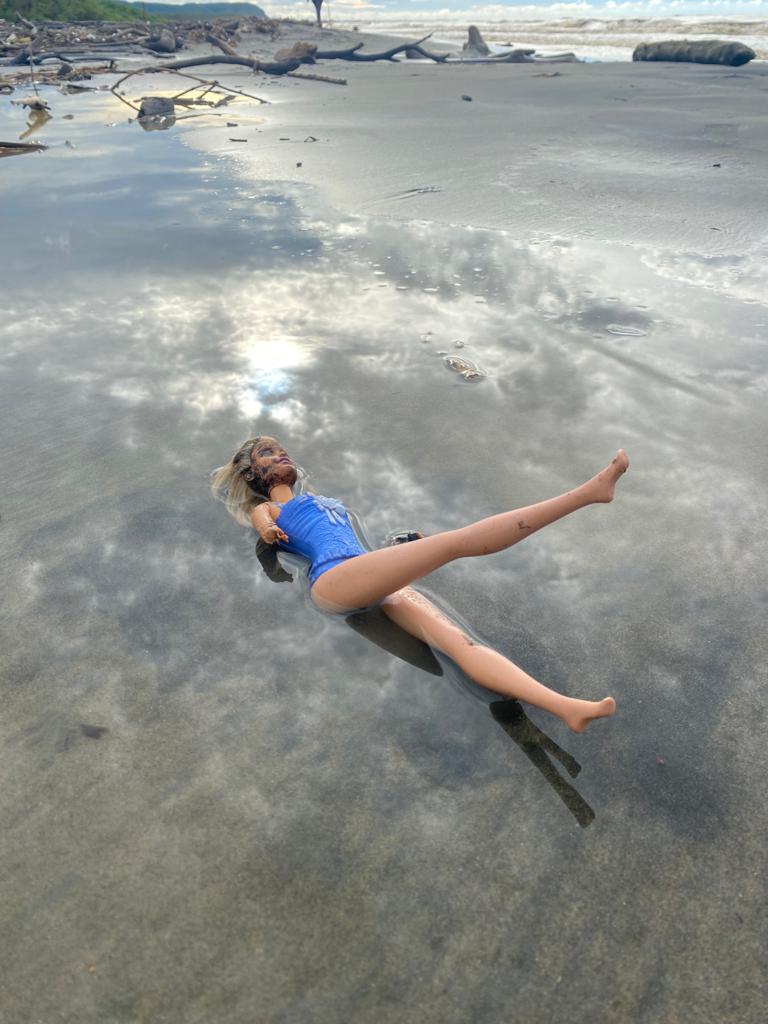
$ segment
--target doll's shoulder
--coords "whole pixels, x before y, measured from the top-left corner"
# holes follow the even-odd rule
[[[263,524],[267,520],[274,520],[280,512],[280,507],[273,503],[268,501],[264,501],[252,507],[250,511],[249,516],[254,528],[258,528],[259,523]]]

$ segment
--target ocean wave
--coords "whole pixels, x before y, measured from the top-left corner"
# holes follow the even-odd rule
[[[489,20],[471,19],[472,11],[442,11],[435,12],[419,12],[418,17],[405,18],[383,17],[355,22],[361,30],[407,37],[431,32],[433,42],[459,46],[466,38],[468,24],[476,24],[490,45],[533,45],[547,49],[571,50],[581,57],[603,60],[631,60],[632,50],[642,42],[684,38],[720,38],[726,41],[741,41],[754,49],[759,59],[768,59],[768,19],[713,18],[688,16],[649,18],[574,18],[560,19],[538,18]]]

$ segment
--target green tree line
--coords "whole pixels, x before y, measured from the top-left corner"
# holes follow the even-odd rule
[[[119,2],[119,0],[0,0],[0,18],[13,21],[17,12],[31,21],[78,21],[87,20],[124,21],[143,20],[141,7]]]

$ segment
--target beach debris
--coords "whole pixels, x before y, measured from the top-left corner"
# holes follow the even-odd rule
[[[468,38],[462,47],[462,53],[468,56],[490,56],[491,50],[485,42],[478,28],[471,24],[468,29]]]
[[[339,78],[308,73],[302,73],[295,71],[286,73],[287,77],[310,81],[319,81],[327,83],[346,86],[348,84],[346,79]]]
[[[471,102],[473,101],[473,97],[469,95],[465,94],[464,93],[461,97],[462,100],[467,102]]]
[[[712,164],[713,168],[719,168],[722,166],[721,163],[714,163]]]
[[[278,62],[298,60],[301,63],[315,63],[316,56],[318,48],[317,44],[306,42],[298,41],[288,48],[281,49],[276,52],[273,59]]]
[[[57,749],[61,752],[67,751],[81,736],[92,740],[99,740],[110,731],[106,726],[93,725],[89,723],[78,723],[65,729],[62,733],[57,744]]]
[[[229,141],[232,142],[243,143],[247,143],[248,140],[245,138],[229,138]]]
[[[448,56],[447,63],[453,64],[493,64],[516,63],[534,63],[534,59],[535,49],[529,48],[524,48],[486,57],[474,56]]]
[[[27,129],[19,136],[20,140],[26,139],[40,129],[50,120],[52,116],[47,108],[35,108],[30,111],[27,121]]]
[[[0,141],[0,158],[45,150],[49,147],[41,143],[11,142]]]
[[[165,97],[141,97],[138,113],[139,119],[144,118],[160,116],[175,116],[175,110],[174,99]]]
[[[174,125],[176,121],[174,99],[166,97],[141,97],[137,120],[144,131],[166,130]]]
[[[654,61],[687,62],[733,66],[742,66],[755,58],[756,54],[754,50],[742,43],[717,40],[690,40],[689,39],[642,43],[633,51],[633,61]]]
[[[431,37],[432,33],[430,33],[415,42],[408,42],[377,53],[369,54],[359,52],[364,44],[360,43],[350,48],[332,51],[318,51],[315,55],[317,59],[339,59],[360,62],[371,62],[381,60],[396,61],[397,55],[409,50],[416,52],[420,55],[436,62],[443,62],[447,60],[449,54],[433,54],[424,49],[421,44]]]
[[[39,111],[37,112],[47,111],[50,109],[48,103],[37,96],[30,96],[17,100],[11,100],[11,103],[28,109],[31,111]]]
[[[544,55],[534,54],[533,59],[534,63],[576,63],[583,62],[572,52],[563,52],[565,53]],[[559,76],[559,72],[554,72],[551,77]],[[630,88],[634,88],[634,85],[630,85]]]
[[[297,162],[296,165],[297,168],[301,168],[302,166],[302,162]]]
[[[158,97],[172,103],[173,106],[187,102],[191,104],[202,103],[216,107],[223,105],[238,96],[264,103],[270,102],[257,96],[228,86],[226,90],[218,82],[204,79],[172,69],[171,72],[179,77],[192,80],[197,84],[183,90],[172,97]],[[110,87],[110,91],[122,102],[138,113],[141,109],[124,97],[123,92],[119,87],[134,75],[153,72],[157,69],[139,68],[124,75]],[[139,122],[145,130],[153,130],[159,127],[171,127],[171,113],[159,116],[167,119],[165,124],[150,124],[149,117],[158,117],[158,115],[149,115],[144,118],[139,117]],[[215,102],[205,101],[203,97],[214,92],[224,92],[223,96]],[[186,94],[198,90],[200,86],[205,87],[201,96],[194,99],[184,99]],[[145,101],[156,97],[143,97]],[[188,114],[183,117],[197,116]]]
[[[481,371],[475,364],[468,360],[460,357],[447,355],[444,358],[444,364],[452,371],[457,373],[465,380],[471,382],[477,382],[485,378],[486,374]]]
[[[24,32],[19,29],[18,15],[14,31],[8,31],[12,26],[0,19],[0,57],[19,58],[19,63],[37,63],[45,53],[67,52],[67,60],[82,60],[84,52],[103,53],[110,51],[131,52],[176,52],[185,46],[203,43],[211,32],[223,40],[239,43],[241,33],[266,35],[273,39],[280,33],[280,22],[259,15],[259,9],[254,7],[254,14],[233,18],[183,18],[149,26],[145,21],[43,21],[26,24]],[[33,44],[36,56],[28,53]]]
[[[68,81],[61,86],[60,91],[64,94],[74,94],[99,91],[96,86],[87,86],[71,82]]]
[[[616,336],[639,337],[646,336],[647,332],[639,328],[628,325],[615,324],[611,323],[606,325],[605,330],[609,333]]]
[[[145,68],[137,70],[148,71],[182,70],[187,68],[220,64],[225,64],[245,66],[253,71],[273,75],[283,75],[295,70],[300,66],[300,62],[295,60],[284,62],[263,61],[253,58],[249,58],[237,55],[222,54],[220,55],[210,55],[180,60]]]
[[[177,49],[177,40],[176,35],[168,28],[162,27],[156,35],[150,36],[144,40],[144,44],[147,48],[156,52],[165,53],[175,53]]]
[[[413,198],[419,195],[437,193],[443,192],[442,188],[435,186],[423,186],[404,190],[394,193],[388,194],[382,197],[384,199],[391,199],[404,200]]]

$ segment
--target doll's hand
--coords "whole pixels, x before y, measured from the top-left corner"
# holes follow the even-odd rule
[[[282,541],[287,543],[289,539],[286,533],[275,524],[273,523],[258,531],[263,541],[268,544],[273,544],[278,541]]]

